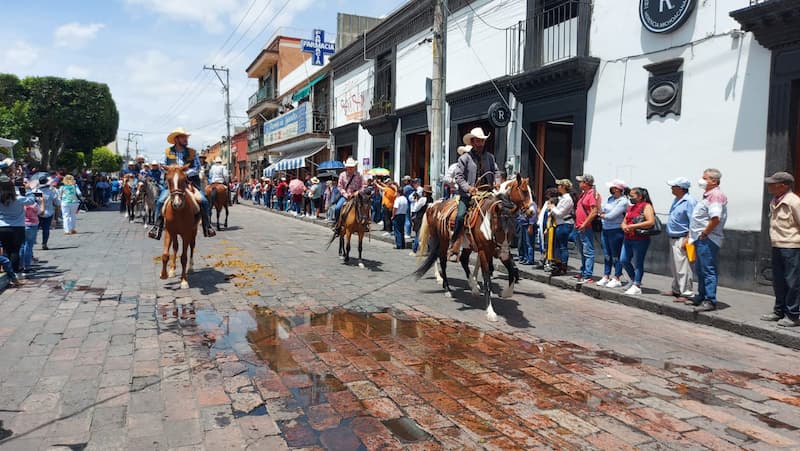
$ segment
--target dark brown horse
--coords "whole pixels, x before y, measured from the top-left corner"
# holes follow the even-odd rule
[[[227,230],[228,225],[229,203],[229,194],[227,186],[222,183],[214,183],[205,187],[205,194],[210,203],[210,208],[216,208],[216,218],[217,230],[220,230],[220,214],[224,207],[225,215],[224,226]]]
[[[134,178],[132,174],[124,174],[122,181],[122,186],[120,202],[120,213],[125,213],[130,223],[134,222],[134,186],[133,188]]]
[[[510,252],[515,229],[515,220],[519,211],[530,212],[533,202],[527,178],[522,179],[519,175],[514,179],[503,183],[498,191],[481,199],[465,218],[464,231],[468,245],[462,251],[459,258],[474,294],[478,294],[477,273],[479,268],[483,276],[483,290],[487,308],[487,320],[497,321],[497,316],[492,307],[491,300],[491,275],[493,271],[493,258],[498,257],[507,269],[509,276],[509,286],[501,295],[505,298],[513,296],[513,287],[519,276]],[[421,277],[438,261],[441,272],[442,285],[448,297],[452,295],[446,273],[447,254],[458,203],[457,199],[435,203],[427,209],[420,233],[420,249],[430,252],[423,263],[415,272],[417,278]],[[473,251],[478,253],[478,262],[471,274],[469,266],[469,258]]]
[[[364,268],[362,260],[363,236],[370,231],[371,204],[370,199],[370,194],[365,192],[359,192],[342,206],[340,217],[341,231],[339,234],[339,255],[347,264],[350,258],[351,242],[352,234],[357,233],[359,238],[358,243],[358,267]],[[328,248],[336,237],[335,232],[328,244]]]
[[[185,174],[185,170],[189,168],[188,164],[184,166],[171,165],[162,167],[166,172],[165,181],[169,191],[169,195],[164,206],[164,242],[162,256],[162,270],[160,276],[161,280],[175,275],[178,255],[178,237],[181,237],[182,251],[180,258],[182,268],[180,285],[182,289],[189,288],[186,271],[191,272],[193,268],[193,257],[196,240],[200,209],[200,203],[196,196],[196,192]],[[169,275],[167,271],[170,247],[172,247],[173,255]],[[189,250],[187,269],[187,249]]]

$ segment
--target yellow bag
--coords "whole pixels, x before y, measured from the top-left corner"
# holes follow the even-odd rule
[[[688,242],[688,240],[685,246],[688,261],[693,264],[696,260],[696,249],[694,243],[695,242]]]

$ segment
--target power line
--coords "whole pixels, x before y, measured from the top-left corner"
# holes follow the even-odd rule
[[[222,58],[223,60],[229,56],[233,52],[236,47],[252,28],[267,9],[271,4],[273,0],[267,0],[264,6],[258,14],[253,20],[244,32],[240,34],[239,38],[237,40],[226,53],[224,57]]]
[[[472,1],[467,1],[466,3],[469,8],[478,19],[488,27],[497,30],[501,31],[505,31],[507,29],[494,26],[491,25],[484,20],[481,16],[472,6]]]

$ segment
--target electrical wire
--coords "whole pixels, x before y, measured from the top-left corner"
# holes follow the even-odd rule
[[[507,29],[494,26],[485,21],[481,15],[472,7],[472,1],[468,0],[466,3],[469,8],[478,19],[488,27],[496,30],[503,31],[507,31],[505,30]]]

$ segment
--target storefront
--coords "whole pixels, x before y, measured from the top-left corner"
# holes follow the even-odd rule
[[[331,130],[331,134],[333,138],[334,147],[331,158],[340,161],[344,161],[349,157],[355,158],[358,154],[358,133],[360,127],[358,123],[351,123]]]
[[[399,173],[421,179],[424,185],[430,184],[430,175],[429,171],[430,165],[431,135],[427,121],[427,112],[425,104],[419,104],[398,111],[400,130],[399,152],[401,156],[400,161]]]
[[[456,92],[446,95],[450,113],[449,147],[448,152],[450,161],[457,160],[457,147],[463,144],[462,137],[475,127],[481,127],[489,136],[485,144],[484,150],[494,154],[498,165],[502,171],[507,157],[507,137],[503,129],[496,129],[489,121],[489,109],[492,104],[502,100],[495,87],[491,82],[487,82]],[[508,90],[505,84],[499,86],[503,97],[508,97]]]

